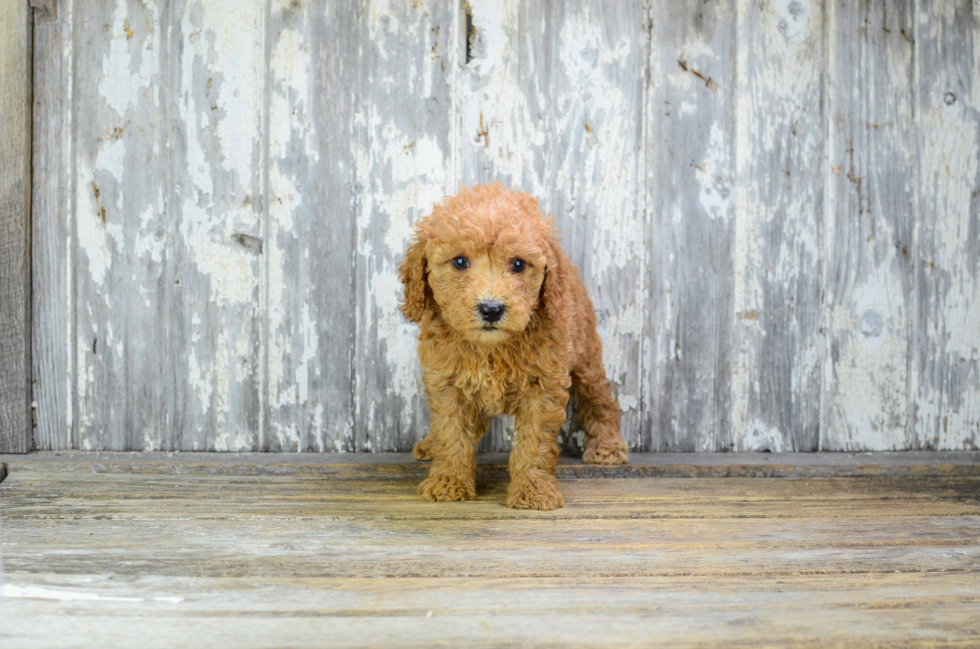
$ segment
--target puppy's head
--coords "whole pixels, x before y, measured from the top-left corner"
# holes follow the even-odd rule
[[[563,312],[568,264],[558,242],[557,233],[551,222],[542,216],[537,199],[522,193],[507,190],[498,184],[466,188],[434,208],[433,213],[417,224],[414,238],[399,271],[406,293],[400,310],[412,321],[419,323],[428,312],[441,314],[443,320],[471,342],[490,345],[506,341],[509,337],[526,329],[535,318],[559,318]]]

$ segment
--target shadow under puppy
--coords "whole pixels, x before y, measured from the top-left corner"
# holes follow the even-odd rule
[[[495,414],[514,414],[517,432],[509,462],[511,480],[506,501],[509,507],[548,510],[564,506],[555,475],[559,449],[556,439],[565,418],[570,388],[577,404],[577,417],[587,435],[584,462],[616,465],[628,461],[628,448],[620,436],[620,413],[605,375],[594,310],[582,280],[563,252],[553,222],[543,217],[536,198],[495,185],[470,187],[436,205],[432,214],[420,221],[400,270],[405,296],[400,309],[409,320],[420,324],[419,353],[430,411],[430,434],[414,447],[415,458],[433,461],[429,474],[417,492],[430,501],[475,499],[475,448]]]

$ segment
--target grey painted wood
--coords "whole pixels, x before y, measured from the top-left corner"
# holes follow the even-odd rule
[[[26,453],[33,447],[31,412],[31,246],[30,231],[31,191],[32,13],[27,3],[16,0],[1,0],[0,5],[0,452]]]
[[[678,3],[667,0],[651,3],[649,20],[652,32],[647,95],[646,156],[646,183],[652,223],[648,235],[650,284],[647,294],[644,336],[644,422],[651,435],[645,447],[661,451],[718,451],[731,449],[731,378],[737,350],[732,344],[734,271],[733,244],[735,213],[735,6],[723,3]]]
[[[401,291],[396,271],[415,221],[460,184],[499,180],[537,196],[557,221],[567,251],[584,276],[597,310],[606,366],[624,415],[624,434],[636,450],[679,451],[972,448],[980,441],[978,148],[976,3],[809,0],[719,3],[634,2],[282,3],[273,0],[80,3],[67,0],[37,10],[35,70],[39,110],[34,114],[33,367],[39,448],[407,452],[427,431],[427,414],[415,349],[417,329],[396,311]],[[506,452],[514,424],[500,417],[480,449]],[[574,450],[578,436],[573,418],[565,427],[565,443]]]
[[[73,340],[75,387],[73,414],[75,445],[82,449],[113,449],[169,448],[174,430],[171,368],[173,364],[168,345],[168,330],[179,323],[180,314],[171,307],[167,271],[172,239],[179,227],[165,191],[169,153],[165,116],[165,71],[169,50],[159,6],[136,3],[95,4],[64,2],[57,9],[71,14],[72,43],[71,134],[73,150],[69,160],[73,209]]]
[[[980,443],[980,112],[980,3],[959,1],[935,4],[931,11],[918,11],[913,38],[916,45],[919,213],[916,250],[915,300],[912,363],[915,442],[922,448],[976,448]]]
[[[499,3],[475,1],[463,6],[462,27],[470,26],[469,32],[462,32],[457,52],[462,58],[458,83],[458,114],[455,134],[458,150],[459,182],[467,185],[497,181],[538,197],[543,211],[553,214],[552,195],[554,169],[553,144],[546,135],[554,132],[553,98],[552,94],[555,39],[548,27],[552,20],[551,9],[543,2],[517,2],[501,13]],[[486,452],[509,450],[516,430],[512,416],[501,416],[494,419],[478,450]],[[565,436],[573,430],[572,421],[565,425]],[[582,258],[573,256],[573,263],[580,264]]]
[[[913,3],[906,0],[878,0],[861,4],[837,0],[829,4],[828,83],[829,128],[827,190],[829,194],[825,243],[825,286],[827,354],[824,358],[824,417],[820,442],[823,450],[899,449],[908,447],[908,369],[913,277],[912,241],[915,209],[915,127],[913,119]]]
[[[171,317],[174,326],[167,340],[173,364],[174,446],[186,450],[256,450],[259,446],[261,351],[265,310],[262,300],[262,255],[254,244],[264,236],[266,180],[268,154],[265,146],[267,113],[269,58],[265,33],[269,4],[261,0],[203,2],[191,0],[170,5],[167,23],[170,55],[166,69],[170,82],[167,107],[173,153],[169,158],[168,216],[171,220]]]
[[[551,209],[563,237],[563,244],[576,264],[588,288],[596,312],[605,368],[621,411],[623,438],[634,448],[650,448],[640,423],[642,377],[646,371],[640,355],[647,284],[647,250],[642,234],[648,227],[642,186],[645,67],[649,44],[644,3],[637,1],[598,3],[579,0],[555,4],[548,31],[551,39],[553,79],[548,86],[550,94],[552,175],[551,184]],[[582,449],[583,436],[578,436],[575,446]]]
[[[425,435],[427,413],[416,350],[417,327],[404,319],[396,307],[402,294],[397,269],[410,239],[413,223],[430,212],[432,205],[455,187],[453,175],[452,128],[454,109],[454,76],[458,13],[451,3],[423,2],[365,6],[359,28],[360,70],[356,91],[358,100],[355,116],[357,206],[349,217],[356,220],[353,263],[356,269],[356,329],[353,342],[355,417],[354,421],[355,451],[407,450]]]
[[[639,344],[645,276],[643,240],[633,236],[644,229],[643,193],[637,179],[642,158],[643,73],[647,42],[641,3],[567,3],[552,5],[533,2],[515,3],[503,12],[495,2],[471,2],[466,6],[472,26],[466,49],[469,56],[461,73],[459,136],[461,182],[468,184],[498,180],[539,197],[543,210],[555,217],[564,247],[589,287],[603,337],[607,372],[616,387],[628,439],[638,447],[643,444],[639,425],[640,383]],[[507,450],[514,432],[511,418],[501,417],[496,419],[480,450]],[[565,444],[573,448],[582,444],[573,418],[565,425]]]
[[[561,457],[557,469],[559,480],[603,477],[628,478],[660,477],[679,478],[740,478],[755,477],[778,478],[877,477],[939,478],[980,477],[980,451],[905,451],[896,453],[853,453],[831,452],[799,453],[631,453],[630,464],[613,466],[585,465],[576,457]],[[7,465],[9,473],[97,474],[192,475],[228,476],[241,475],[274,477],[299,476],[347,480],[370,479],[424,479],[430,464],[414,460],[411,453],[230,453],[128,452],[40,451],[24,455],[0,455],[0,466]],[[491,480],[507,482],[507,453],[485,453],[477,456],[479,481]]]
[[[737,352],[732,379],[732,448],[737,450],[812,451],[818,447],[822,355],[823,351],[821,277],[824,216],[825,141],[824,108],[825,19],[822,1],[808,0],[766,3],[744,0],[738,2],[736,96],[736,209],[734,247],[735,266],[733,295],[734,339],[731,343]]]
[[[351,90],[357,82],[360,8],[355,2],[283,5],[273,2],[267,32],[270,45],[268,124],[268,221],[262,252],[266,269],[264,307],[266,314],[264,407],[262,449],[274,451],[353,451],[352,338],[354,330],[353,255],[355,185],[351,178],[358,168],[353,139],[355,100]]]
[[[38,182],[33,183],[32,201],[33,399],[37,403],[34,435],[37,448],[58,450],[76,448],[73,438],[74,352],[74,318],[71,274],[74,268],[73,192],[71,158],[73,149],[72,126],[71,84],[74,53],[71,20],[71,2],[63,2],[60,11],[35,14],[33,91],[36,108],[33,115],[33,170]]]

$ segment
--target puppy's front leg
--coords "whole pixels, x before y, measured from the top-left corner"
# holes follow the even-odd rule
[[[565,420],[566,406],[569,397],[567,391],[558,385],[551,389],[535,388],[525,393],[515,418],[517,434],[509,461],[511,480],[508,490],[507,506],[521,509],[552,510],[565,506],[557,484],[556,467],[559,450],[557,436]]]
[[[432,432],[426,439],[432,460],[429,476],[419,485],[418,494],[431,501],[451,501],[472,500],[476,498],[475,481],[475,446],[487,429],[489,421],[457,392],[453,390],[441,393],[436,399],[430,394],[430,427]]]

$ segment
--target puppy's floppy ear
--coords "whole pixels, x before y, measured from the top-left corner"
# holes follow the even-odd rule
[[[427,262],[425,252],[427,237],[421,229],[416,229],[412,242],[399,268],[400,279],[404,286],[404,298],[400,305],[400,311],[412,322],[419,323],[430,306],[431,294],[426,278],[427,272]]]
[[[558,239],[557,233],[553,231],[547,238],[548,260],[541,292],[541,305],[547,318],[553,321],[558,321],[568,313],[569,292],[571,288],[571,279],[572,267],[563,250]]]

